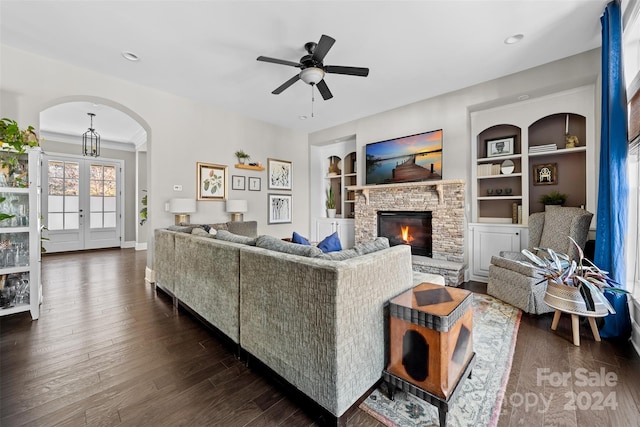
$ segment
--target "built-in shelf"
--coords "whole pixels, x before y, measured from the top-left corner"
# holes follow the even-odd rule
[[[522,154],[515,154],[511,155],[499,156],[493,157],[479,158],[477,159],[477,163],[497,162],[501,162],[508,159],[520,159],[522,156]]]
[[[506,195],[504,196],[487,196],[477,197],[477,200],[521,200],[523,196],[515,195]]]
[[[365,201],[368,206],[369,202],[369,190],[378,190],[383,189],[421,186],[428,187],[435,187],[436,192],[438,193],[439,203],[442,203],[443,199],[443,186],[448,185],[454,185],[463,184],[466,182],[461,179],[456,179],[452,180],[447,180],[427,181],[413,182],[389,184],[385,184],[361,186],[347,186],[346,189],[350,191],[360,191],[365,198]]]
[[[488,179],[499,178],[516,177],[520,177],[523,175],[520,173],[512,173],[510,174],[488,175],[486,176],[478,176],[477,179]]]
[[[264,171],[265,169],[264,167],[260,166],[256,166],[240,164],[235,164],[235,167],[241,169],[251,170],[258,171]]]

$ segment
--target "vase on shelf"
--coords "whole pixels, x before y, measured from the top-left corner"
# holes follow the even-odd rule
[[[335,218],[336,213],[336,209],[327,209],[327,217],[330,218]]]

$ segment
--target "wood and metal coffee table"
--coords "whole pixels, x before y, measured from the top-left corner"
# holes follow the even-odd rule
[[[473,327],[472,294],[465,290],[426,283],[423,283],[395,297],[389,302],[389,364],[383,372],[383,380],[387,383],[391,400],[396,389],[400,389],[416,396],[437,407],[439,412],[440,425],[445,426],[449,405],[456,397],[461,388],[462,380],[470,376],[475,362],[472,334]]]

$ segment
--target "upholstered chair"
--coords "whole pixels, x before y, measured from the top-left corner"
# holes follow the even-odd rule
[[[492,256],[487,289],[488,294],[502,300],[531,314],[540,314],[555,311],[543,301],[547,284],[545,280],[532,268],[522,264],[518,261],[528,261],[526,257],[518,252],[503,252],[498,256]],[[546,211],[529,215],[529,238],[528,249],[534,253],[540,252],[533,248],[548,248],[568,255],[573,259],[578,259],[578,251],[567,236],[573,238],[583,250],[587,240],[589,228],[593,214],[581,208],[553,206],[548,206]]]

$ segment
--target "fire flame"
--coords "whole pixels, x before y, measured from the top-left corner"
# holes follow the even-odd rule
[[[402,240],[403,240],[407,243],[409,243],[413,241],[414,239],[409,233],[409,226],[401,226],[401,234]]]

